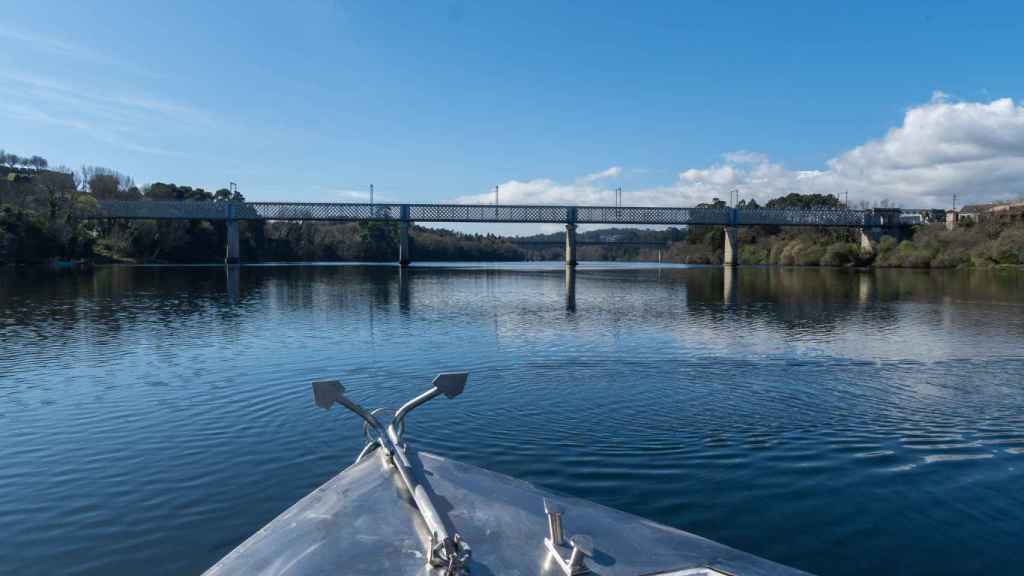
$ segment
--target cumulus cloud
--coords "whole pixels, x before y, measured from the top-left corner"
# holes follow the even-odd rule
[[[612,166],[605,170],[587,175],[581,178],[581,181],[587,183],[591,183],[616,177],[620,175],[622,171],[621,166]]]
[[[627,191],[627,204],[685,206],[729,196],[729,190],[739,189],[742,197],[763,201],[792,192],[834,194],[841,197],[848,190],[851,200],[874,202],[887,200],[903,207],[941,207],[949,205],[953,194],[966,201],[977,202],[1024,196],[1024,108],[1008,97],[985,103],[956,101],[942,92],[935,92],[928,103],[908,109],[901,124],[883,136],[857,146],[828,161],[824,167],[808,170],[791,169],[761,153],[744,150],[725,153],[720,163],[680,171],[674,181],[661,186]],[[606,180],[622,175],[622,167],[615,166],[565,184],[543,178],[526,181],[512,180],[501,185],[502,203],[571,204],[611,204],[614,200],[613,187]],[[484,194],[459,198],[458,202],[490,203],[493,196]]]

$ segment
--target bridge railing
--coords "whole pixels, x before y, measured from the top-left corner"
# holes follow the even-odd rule
[[[381,220],[401,220],[401,204],[316,203],[288,203],[266,202],[250,202],[245,204],[244,216],[238,216],[241,219],[278,220]]]
[[[409,219],[414,221],[431,222],[502,222],[565,223],[569,221],[570,208],[562,206],[524,205],[476,205],[454,204],[410,204],[409,209]]]
[[[813,226],[849,226],[858,227],[864,225],[867,212],[863,210],[841,209],[786,209],[755,208],[736,210],[737,220],[736,224],[741,225]]]
[[[703,225],[728,224],[731,210],[726,208],[682,208],[660,207],[602,207],[580,206],[576,208],[577,222],[601,224],[614,223],[629,224],[672,225],[685,225],[692,224]]]
[[[229,218],[229,206],[233,204],[238,207],[245,204],[237,203],[202,201],[163,201],[133,200],[102,200],[97,202],[97,207],[95,211],[81,216],[89,218],[146,219],[184,219],[207,220],[221,220]]]

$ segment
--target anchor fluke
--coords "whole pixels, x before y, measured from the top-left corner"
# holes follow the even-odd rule
[[[468,372],[461,372],[457,373],[441,373],[436,376],[432,383],[436,389],[450,399],[455,398],[463,392],[468,378]]]
[[[314,398],[316,405],[327,410],[336,402],[341,403],[340,401],[345,391],[344,387],[338,380],[323,380],[321,381],[314,381],[312,384],[314,394]]]

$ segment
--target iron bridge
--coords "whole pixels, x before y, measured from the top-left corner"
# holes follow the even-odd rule
[[[525,223],[667,225],[724,225],[729,226],[752,225],[865,227],[889,227],[906,225],[900,218],[899,209],[863,210],[839,208],[810,209],[646,207],[519,205],[417,204],[318,203],[181,201],[131,201],[99,200],[96,209],[80,216],[90,219],[215,220],[346,221]]]

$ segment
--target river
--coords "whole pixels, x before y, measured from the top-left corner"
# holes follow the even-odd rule
[[[370,407],[394,407],[427,387],[436,372],[464,369],[472,373],[465,393],[456,400],[430,403],[410,417],[408,438],[425,449],[666,523],[768,558],[824,575],[1002,573],[1024,563],[1024,273],[1013,271],[858,271],[815,269],[667,267],[584,263],[570,280],[558,264],[396,267],[344,265],[252,266],[230,274],[222,267],[103,267],[88,271],[0,270],[0,574],[198,574],[280,512],[351,462],[360,448],[361,427],[352,414],[314,408],[309,381],[325,377],[340,378],[354,398]]]

